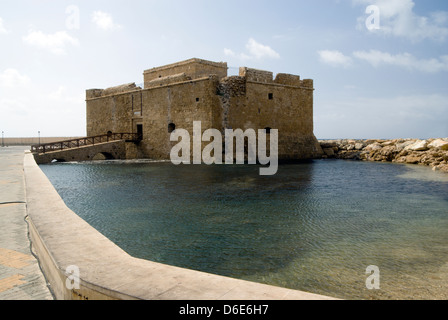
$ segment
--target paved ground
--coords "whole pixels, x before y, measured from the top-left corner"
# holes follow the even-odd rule
[[[28,226],[25,220],[26,216],[26,202],[23,169],[23,165],[24,151],[27,147],[10,147],[4,148],[0,147],[0,300],[52,300],[53,296],[47,286],[46,282],[36,259],[32,254],[30,248],[30,242],[28,236]]]

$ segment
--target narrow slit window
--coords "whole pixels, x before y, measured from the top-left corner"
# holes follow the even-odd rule
[[[273,100],[274,95],[272,94],[274,93],[269,93],[268,95],[268,99],[271,100]]]
[[[143,138],[143,126],[142,124],[138,124],[137,127],[137,138],[138,140],[142,140]]]

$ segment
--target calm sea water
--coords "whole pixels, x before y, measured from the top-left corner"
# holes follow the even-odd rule
[[[141,163],[115,161],[42,165],[41,167],[69,207],[81,217],[132,256],[177,266],[346,299],[448,299],[448,175],[431,171],[425,167],[380,163],[325,160],[306,163],[280,165],[277,176],[261,177],[257,166],[207,166],[203,165],[175,166],[170,163],[145,162]],[[371,265],[379,266],[380,274],[380,290],[366,289],[366,268]]]

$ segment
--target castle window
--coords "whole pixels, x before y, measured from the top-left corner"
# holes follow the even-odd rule
[[[267,127],[264,129],[266,134],[269,135],[270,135],[271,131],[271,128],[269,127]]]
[[[200,98],[196,98],[196,102],[199,102],[200,100]]]
[[[175,131],[176,127],[177,126],[173,123],[170,123],[168,126],[168,133],[173,133],[171,132]]]
[[[273,100],[273,93],[269,93],[268,96],[269,100]]]

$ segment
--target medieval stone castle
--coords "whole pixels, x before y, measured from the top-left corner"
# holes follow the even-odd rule
[[[227,76],[227,63],[194,59],[154,68],[144,71],[144,88],[137,87],[134,83],[106,89],[91,89],[86,91],[87,117],[87,136],[93,136],[118,132],[137,133],[139,137],[138,143],[126,143],[126,158],[131,159],[144,158],[169,160],[172,147],[177,143],[170,141],[170,135],[177,127],[193,132],[193,121],[201,121],[203,131],[213,128],[222,132],[226,129],[267,129],[278,129],[278,158],[287,160],[306,159],[318,157],[322,154],[322,150],[313,132],[313,80],[301,80],[299,76],[281,73],[274,78],[271,72],[242,67],[238,76]]]

